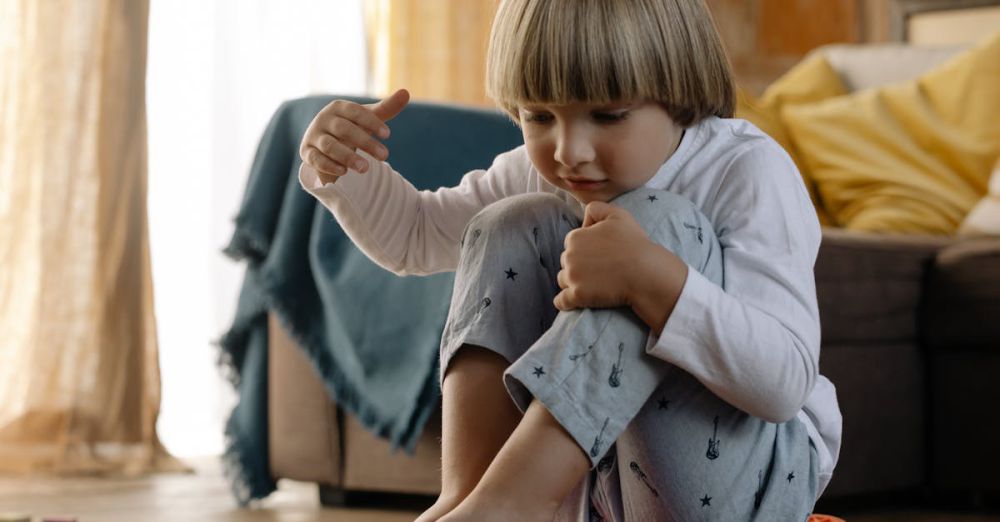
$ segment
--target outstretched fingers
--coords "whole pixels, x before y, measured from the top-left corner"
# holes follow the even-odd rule
[[[388,97],[369,105],[374,115],[381,119],[380,123],[391,120],[395,117],[403,110],[410,100],[410,93],[405,89],[399,89]],[[384,136],[379,135],[384,139],[389,136],[388,127],[386,127],[386,132]]]

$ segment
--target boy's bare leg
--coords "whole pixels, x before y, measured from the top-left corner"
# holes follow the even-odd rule
[[[444,518],[441,522],[473,521],[536,520],[550,522],[567,496],[586,475],[590,467],[590,460],[579,446],[539,401],[533,401],[523,418],[470,495]]]
[[[442,388],[443,397],[442,418],[442,491],[436,503],[417,518],[417,522],[435,521],[461,503],[473,490],[522,417],[503,385],[502,376],[509,363],[500,355],[478,346],[464,345],[449,362]]]

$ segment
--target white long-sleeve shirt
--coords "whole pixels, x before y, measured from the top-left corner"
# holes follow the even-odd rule
[[[724,283],[721,289],[691,267],[679,298],[658,339],[651,333],[646,352],[686,370],[722,399],[745,412],[771,422],[784,422],[796,417],[804,423],[819,456],[819,493],[827,486],[839,455],[842,419],[833,384],[819,373],[820,327],[813,269],[821,238],[817,217],[795,165],[782,148],[748,121],[710,117],[687,129],[676,151],[645,186],[670,191],[690,199],[713,223],[723,253]],[[458,186],[420,192],[387,164],[365,155],[371,166],[369,173],[350,172],[333,183],[323,184],[310,167],[300,170],[300,184],[333,213],[350,238],[377,264],[397,274],[427,274],[457,269],[461,235],[468,221],[485,206],[504,197],[533,192],[553,193],[570,203],[582,219],[583,206],[567,192],[548,183],[532,165],[523,146],[498,156],[489,169],[467,172]]]

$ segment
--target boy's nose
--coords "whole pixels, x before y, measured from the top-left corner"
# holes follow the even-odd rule
[[[594,150],[592,145],[587,137],[578,132],[561,132],[557,139],[555,154],[556,161],[565,166],[571,168],[593,161],[594,157]]]

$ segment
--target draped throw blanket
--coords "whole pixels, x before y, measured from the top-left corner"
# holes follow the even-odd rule
[[[453,273],[420,277],[398,277],[373,264],[351,242],[330,213],[300,187],[297,179],[299,142],[313,116],[334,98],[325,96],[305,98],[285,103],[276,111],[260,143],[226,255],[248,263],[234,323],[221,339],[222,358],[238,391],[239,401],[227,423],[226,469],[237,500],[243,503],[268,495],[276,487],[268,468],[267,391],[267,312],[273,312],[310,359],[332,397],[372,432],[411,453],[440,396],[437,381],[438,345],[450,299]],[[496,154],[521,144],[520,132],[506,117],[492,111],[413,103],[390,123],[394,135],[386,142],[392,157],[389,162],[420,190],[455,185],[466,171],[489,166]]]

